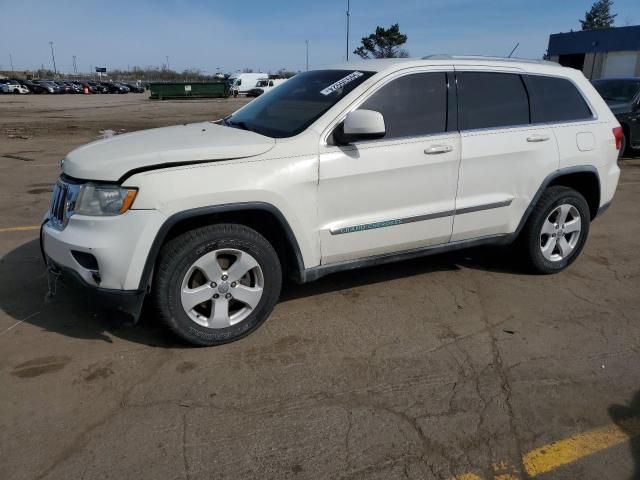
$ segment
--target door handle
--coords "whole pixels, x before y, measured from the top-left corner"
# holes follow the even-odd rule
[[[527,142],[533,143],[540,142],[548,141],[550,137],[548,135],[536,134],[535,134],[528,137],[527,138]]]
[[[439,154],[447,153],[452,151],[453,147],[450,145],[433,145],[424,150],[424,153],[428,155]]]

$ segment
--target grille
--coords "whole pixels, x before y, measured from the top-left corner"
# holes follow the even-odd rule
[[[49,213],[49,218],[51,225],[60,230],[64,229],[68,222],[69,217],[73,214],[76,199],[79,192],[80,186],[75,184],[67,183],[60,179],[56,183],[53,191]]]
[[[63,227],[65,222],[66,204],[66,200],[68,193],[68,186],[58,180],[53,191],[50,209],[50,219],[55,226],[59,228]]]

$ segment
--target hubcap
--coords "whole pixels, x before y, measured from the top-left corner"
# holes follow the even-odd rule
[[[553,209],[544,222],[540,234],[540,246],[543,256],[548,260],[554,262],[560,261],[568,257],[573,251],[578,243],[581,232],[581,218],[580,214],[575,206],[568,204],[564,204]]]
[[[262,297],[264,286],[264,277],[260,266],[252,255],[237,249],[220,249],[208,253],[199,258],[188,270],[183,279],[181,287],[181,301],[184,311],[193,322],[208,328],[225,328],[239,323],[246,319],[256,307]]]

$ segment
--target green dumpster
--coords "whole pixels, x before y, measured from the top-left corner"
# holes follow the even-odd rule
[[[229,87],[227,82],[217,81],[219,82],[186,82],[164,83],[159,82],[150,84],[150,99],[156,99],[195,98],[224,98],[229,97]]]

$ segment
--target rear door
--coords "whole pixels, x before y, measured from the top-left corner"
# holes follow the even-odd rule
[[[544,123],[551,126],[558,144],[560,163],[560,168],[588,165],[605,165],[609,156],[612,133],[610,123],[598,122],[594,115],[594,111],[576,86],[570,79],[543,75],[530,74],[526,77],[531,96],[532,118],[533,123]]]
[[[514,232],[522,216],[545,177],[558,168],[558,151],[551,127],[544,125],[532,125],[528,93],[523,76],[517,71],[493,71],[478,67],[466,67],[461,71],[456,67],[459,105],[459,124],[461,132],[461,159],[452,242]]]

